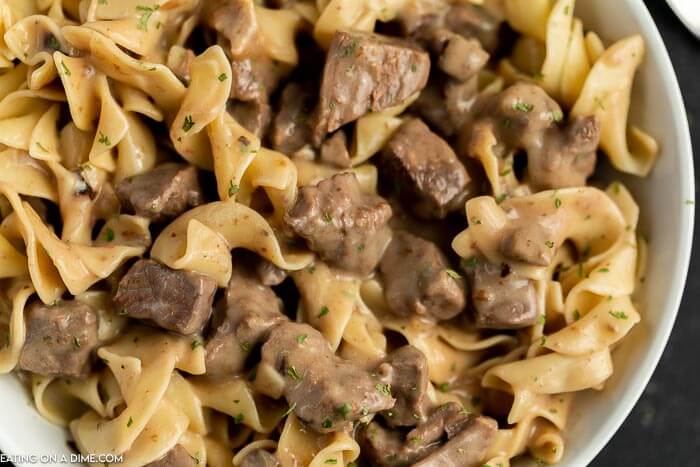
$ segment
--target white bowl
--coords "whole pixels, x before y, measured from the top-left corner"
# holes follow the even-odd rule
[[[687,117],[675,73],[661,37],[642,0],[580,0],[575,13],[584,20],[585,27],[599,33],[607,43],[638,32],[645,38],[648,53],[635,83],[631,121],[647,130],[660,141],[662,150],[657,164],[649,178],[621,177],[631,188],[641,207],[641,230],[651,240],[646,287],[638,295],[643,320],[614,353],[615,371],[603,392],[588,392],[578,396],[566,433],[566,450],[561,466],[582,467],[590,463],[620,426],[644,390],[661,356],[674,323],[683,292],[691,251],[694,216],[694,206],[686,202],[694,199],[693,159]],[[47,422],[36,413],[25,389],[12,375],[0,376],[0,450],[15,455],[69,455],[65,431]],[[32,461],[15,461],[18,467],[30,466]]]

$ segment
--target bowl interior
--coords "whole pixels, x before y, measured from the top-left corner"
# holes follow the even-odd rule
[[[640,396],[660,357],[672,327],[683,290],[690,254],[694,207],[685,202],[694,198],[692,155],[687,119],[675,75],[660,36],[643,3],[637,0],[585,0],[576,5],[576,14],[581,17],[587,30],[594,29],[607,43],[632,34],[641,34],[646,40],[647,55],[636,81],[630,120],[648,131],[660,141],[662,150],[657,164],[649,178],[645,179],[615,175],[630,187],[641,207],[640,231],[650,240],[646,287],[636,295],[643,321],[623,342],[614,354],[615,372],[603,392],[590,391],[577,397],[566,434],[566,451],[561,465],[575,467],[588,465],[615,432]],[[48,423],[37,414],[26,391],[13,375],[0,376],[0,412],[4,421],[0,430],[0,449],[9,454],[70,454],[64,430]],[[18,467],[31,464],[27,462],[17,462]]]

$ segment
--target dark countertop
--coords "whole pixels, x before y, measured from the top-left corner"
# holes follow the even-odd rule
[[[700,250],[697,246],[700,232],[696,227],[694,238],[694,249],[685,292],[680,311],[668,345],[650,383],[631,414],[611,441],[591,465],[596,466],[640,466],[700,465],[700,399],[700,368],[695,357],[700,353],[700,316],[695,316],[700,302]],[[698,77],[700,70],[700,41],[687,31],[663,0],[644,0],[655,20],[668,49],[679,80],[686,105],[696,155],[700,149],[700,88]],[[697,167],[695,180],[698,187]]]
[[[591,465],[596,467],[619,466],[653,467],[665,465],[700,465],[698,454],[700,450],[700,368],[696,362],[696,355],[700,354],[700,316],[694,316],[700,300],[700,249],[694,249],[686,289],[680,312],[668,345],[648,387],[628,418],[614,437]],[[700,41],[691,34],[674,15],[665,2],[660,0],[644,0],[659,28],[671,56],[685,100],[693,138],[693,148],[700,148],[700,85],[698,79],[700,72]],[[700,229],[696,229],[694,239],[696,246]],[[0,463],[2,467],[12,465],[8,463]]]

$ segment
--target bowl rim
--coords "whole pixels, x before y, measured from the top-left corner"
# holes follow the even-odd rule
[[[642,360],[638,363],[637,368],[626,382],[623,396],[614,406],[596,432],[587,442],[582,450],[573,458],[568,460],[568,464],[573,467],[584,467],[592,463],[619,429],[641,397],[659,363],[667,344],[679,311],[686,285],[692,249],[695,212],[694,208],[681,210],[678,232],[680,240],[676,248],[680,258],[673,270],[673,280],[667,294],[666,305],[657,328]],[[639,26],[639,32],[645,40],[646,45],[653,50],[658,59],[658,71],[667,85],[671,100],[669,105],[676,111],[680,124],[674,124],[675,137],[678,141],[679,150],[676,156],[682,169],[677,182],[682,199],[695,200],[695,186],[692,141],[686,108],[677,76],[664,41],[647,7],[642,0],[625,0],[629,11]],[[0,432],[0,449],[7,455],[16,455],[20,453],[12,437]],[[31,465],[21,462],[16,465],[22,467]]]
[[[692,201],[692,209],[681,209],[678,231],[679,242],[676,249],[680,257],[672,271],[673,275],[667,295],[666,304],[657,328],[643,358],[637,363],[637,368],[626,382],[623,397],[617,402],[595,434],[589,439],[584,448],[575,458],[569,460],[571,467],[587,467],[602,451],[619,429],[641,397],[658,365],[666,347],[680,308],[686,285],[692,250],[695,212],[695,185],[692,141],[686,108],[676,73],[665,43],[655,22],[645,3],[641,0],[626,0],[630,14],[634,17],[647,46],[654,51],[658,59],[658,71],[667,85],[671,99],[670,106],[677,113],[680,124],[674,125],[675,136],[678,140],[679,149],[677,155],[681,171],[678,182],[679,190],[682,199]]]

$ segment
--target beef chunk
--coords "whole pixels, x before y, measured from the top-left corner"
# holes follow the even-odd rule
[[[443,91],[443,82],[431,82],[422,92],[412,107],[419,115],[443,136],[449,137],[455,134],[456,128],[447,109],[447,104]]]
[[[257,275],[261,283],[266,286],[275,286],[281,284],[287,277],[287,272],[263,258],[259,258],[255,266]]]
[[[316,145],[320,144],[325,135],[371,111],[380,111],[403,102],[409,97],[425,87],[430,69],[430,60],[428,54],[408,42],[375,34],[356,32],[345,32],[337,31],[334,37],[329,50],[322,80],[320,99],[314,133],[314,141]]]
[[[230,41],[230,52],[235,57],[239,57],[253,50],[257,43],[258,27],[254,8],[256,4],[249,0],[210,0],[203,3],[203,18],[205,23],[221,35]]]
[[[427,395],[429,380],[426,356],[418,349],[410,345],[406,345],[392,352],[378,367],[376,371],[385,387],[390,390],[392,394],[396,399],[396,405],[388,412],[383,412],[386,423],[391,427],[406,426],[414,426],[427,418],[427,410],[429,402]]]
[[[557,250],[555,246],[560,235],[561,223],[559,216],[540,216],[535,212],[528,209],[519,209],[509,224],[509,228],[504,231],[498,250],[509,259],[539,266],[548,266],[552,262]],[[508,209],[507,201],[503,206]]]
[[[272,114],[270,106],[264,102],[251,101],[249,102],[238,101],[233,103],[230,110],[235,119],[246,129],[261,139],[266,132],[272,118]]]
[[[499,142],[512,149],[521,149],[527,152],[528,158],[527,174],[532,188],[536,190],[554,189],[586,185],[586,179],[594,172],[596,160],[596,151],[600,138],[600,124],[596,117],[584,117],[575,119],[565,126],[561,126],[563,114],[559,105],[538,86],[520,83],[508,88],[495,96],[484,107],[476,124],[490,126]],[[473,144],[478,144],[479,131],[474,131],[472,140]]]
[[[395,401],[384,389],[382,385],[365,370],[335,355],[323,335],[312,327],[306,324],[286,322],[273,329],[262,349],[262,362],[276,369],[285,379],[284,395],[298,417],[316,431],[325,433],[347,429],[349,424],[371,414],[393,407]]]
[[[596,161],[596,151],[601,137],[601,126],[599,120],[594,116],[576,118],[563,130],[558,128],[550,129],[545,135],[543,149],[532,148],[528,153],[528,175],[530,183],[535,190],[543,190],[586,185],[587,178],[594,172]]]
[[[425,443],[417,438],[409,439],[402,431],[388,429],[376,421],[372,421],[362,430],[358,434],[358,439],[363,457],[367,458],[373,466],[392,467],[408,467],[437,449],[438,443]]]
[[[392,212],[388,203],[382,198],[376,195],[363,193],[355,175],[350,173],[343,173],[322,181],[317,186],[308,186],[301,188],[296,203],[285,217],[285,221],[297,234],[306,239],[310,248],[318,253],[323,260],[341,269],[368,275],[376,266],[390,237],[390,231],[387,224]]]
[[[267,102],[270,94],[276,89],[284,73],[284,69],[267,57],[261,56],[250,57],[231,61],[232,77],[230,98],[247,102],[253,101],[258,102]]]
[[[218,306],[213,318],[211,335],[206,344],[206,362],[207,374],[215,376],[232,375],[240,372],[244,369],[246,361],[253,351],[264,341],[272,327],[287,319],[283,314],[281,301],[270,288],[262,284],[255,274],[241,268],[234,271],[227,288],[223,302]]]
[[[484,416],[471,416],[464,420],[459,420],[446,423],[445,430],[447,434],[448,441],[419,462],[413,467],[478,467],[482,466],[488,451],[495,438],[498,426],[495,420]]]
[[[313,105],[312,95],[307,89],[296,83],[289,83],[282,92],[279,111],[275,117],[270,137],[274,149],[288,155],[299,150],[311,140],[311,127],[310,116]]]
[[[86,376],[90,369],[91,355],[98,342],[98,315],[86,304],[71,300],[65,300],[51,306],[46,305],[38,301],[32,302],[28,307],[26,315],[27,325],[26,340],[19,359],[19,368],[41,375],[59,376],[81,378]]]
[[[476,38],[487,51],[492,52],[497,48],[499,41],[500,28],[502,21],[486,10],[479,6],[468,3],[460,3],[452,6],[446,14],[444,24],[446,28],[467,38]]]
[[[167,452],[165,456],[153,462],[149,463],[146,467],[195,467],[199,462],[194,459],[182,446],[178,444],[169,451]]]
[[[248,454],[241,462],[238,467],[277,467],[281,465],[275,456],[267,451],[261,449],[257,449]]]
[[[438,61],[438,66],[446,73],[452,77],[461,81],[467,81],[478,73],[486,64],[489,58],[489,54],[483,50],[479,42],[474,39],[468,39],[456,34],[452,34],[447,40]]]
[[[217,287],[215,280],[201,274],[182,270],[175,270],[153,260],[139,260],[129,270],[119,283],[114,299],[115,306],[123,313],[133,318],[148,320],[167,330],[186,335],[200,331],[210,316],[213,298]]]
[[[341,168],[348,168],[351,166],[350,155],[348,149],[347,138],[345,132],[341,130],[339,130],[335,133],[322,144],[321,149],[321,161]]]
[[[139,216],[145,217],[155,222],[164,221],[178,216],[190,208],[197,206],[203,202],[203,194],[198,179],[198,174],[195,167],[176,163],[165,163],[146,173],[126,178],[117,185],[117,194],[123,207]]]
[[[519,277],[508,268],[480,262],[473,269],[472,300],[476,315],[476,323],[479,328],[500,329],[515,329],[530,326],[536,322],[537,316],[536,295],[533,280]]]
[[[414,212],[422,218],[445,218],[448,213],[462,208],[468,193],[468,185],[471,179],[465,168],[452,149],[444,140],[434,133],[420,119],[410,119],[403,123],[394,134],[382,153],[381,166],[387,177],[398,181],[403,193],[404,187],[408,196],[414,203]]]
[[[413,314],[431,317],[440,320],[450,319],[459,314],[466,306],[465,290],[462,280],[449,270],[449,265],[444,255],[435,244],[405,232],[396,232],[380,263],[380,269],[385,285],[385,297],[392,312],[399,315],[408,316]]]

